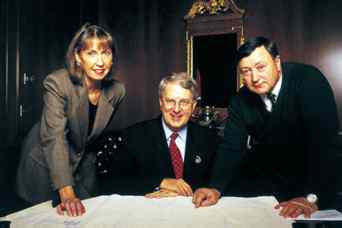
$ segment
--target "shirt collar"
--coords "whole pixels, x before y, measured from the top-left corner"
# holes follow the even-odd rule
[[[273,94],[276,96],[276,100],[277,99],[280,92],[281,87],[282,83],[282,75],[281,73],[278,81],[275,86],[271,92]]]
[[[279,95],[282,83],[282,75],[281,73],[279,79],[274,87],[270,92],[275,95],[275,96],[276,101]],[[260,95],[263,101],[265,101],[267,99],[266,94],[261,94],[263,95]]]
[[[163,129],[165,133],[166,139],[169,139],[171,135],[173,132],[166,124],[163,118],[160,119],[162,119],[162,123]],[[181,140],[185,142],[186,141],[187,129],[187,124],[186,126],[182,128],[182,129],[177,132],[179,136],[178,136]]]

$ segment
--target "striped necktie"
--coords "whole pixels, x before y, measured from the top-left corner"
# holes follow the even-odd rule
[[[173,134],[172,132],[169,148],[170,154],[174,172],[176,179],[182,178],[183,176],[183,162],[180,151],[175,142],[177,137],[178,137],[178,133],[174,132]]]

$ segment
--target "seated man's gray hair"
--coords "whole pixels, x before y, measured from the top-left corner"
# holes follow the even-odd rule
[[[197,100],[199,95],[198,92],[198,87],[196,81],[190,77],[187,73],[183,72],[178,72],[180,73],[174,73],[169,76],[163,78],[160,83],[159,86],[159,96],[160,98],[163,93],[167,84],[170,83],[176,83],[182,87],[183,88],[191,91],[194,100]]]

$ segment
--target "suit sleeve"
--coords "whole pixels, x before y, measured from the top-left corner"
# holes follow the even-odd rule
[[[308,157],[308,166],[307,193],[313,193],[318,194],[320,206],[321,209],[327,201],[328,203],[335,194],[335,186],[337,182],[337,177],[338,158],[337,151],[334,144],[339,128],[339,124],[336,105],[333,93],[331,88],[324,76],[315,68],[309,68],[307,73],[309,77],[307,77],[308,80],[300,85],[298,94],[299,94],[298,98],[300,115],[304,128],[305,133],[303,139],[307,143]]]
[[[244,124],[242,109],[243,111],[243,105],[239,97],[234,97],[231,101],[228,110],[228,117],[224,132],[223,142],[218,146],[218,148],[214,162],[212,174],[209,183],[209,187],[215,188],[223,193],[226,188],[228,188],[234,177],[237,175],[237,171],[242,159],[243,153],[246,147],[247,137],[247,132],[245,122]]]
[[[56,190],[68,185],[73,185],[74,183],[72,175],[72,170],[69,157],[69,145],[66,137],[68,130],[66,126],[67,122],[66,111],[67,99],[62,87],[55,78],[51,75],[45,79],[43,86],[43,109],[41,121],[40,136],[40,144],[49,169],[49,173],[52,183],[53,190]]]

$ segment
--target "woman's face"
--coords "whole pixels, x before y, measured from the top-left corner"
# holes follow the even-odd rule
[[[105,40],[101,40],[97,38],[91,38],[86,40],[83,47],[79,53],[75,53],[75,56],[77,63],[82,68],[85,73],[86,77],[91,80],[100,80],[104,79],[111,69],[112,65],[112,61],[113,57],[111,48],[108,46],[108,42]]]

